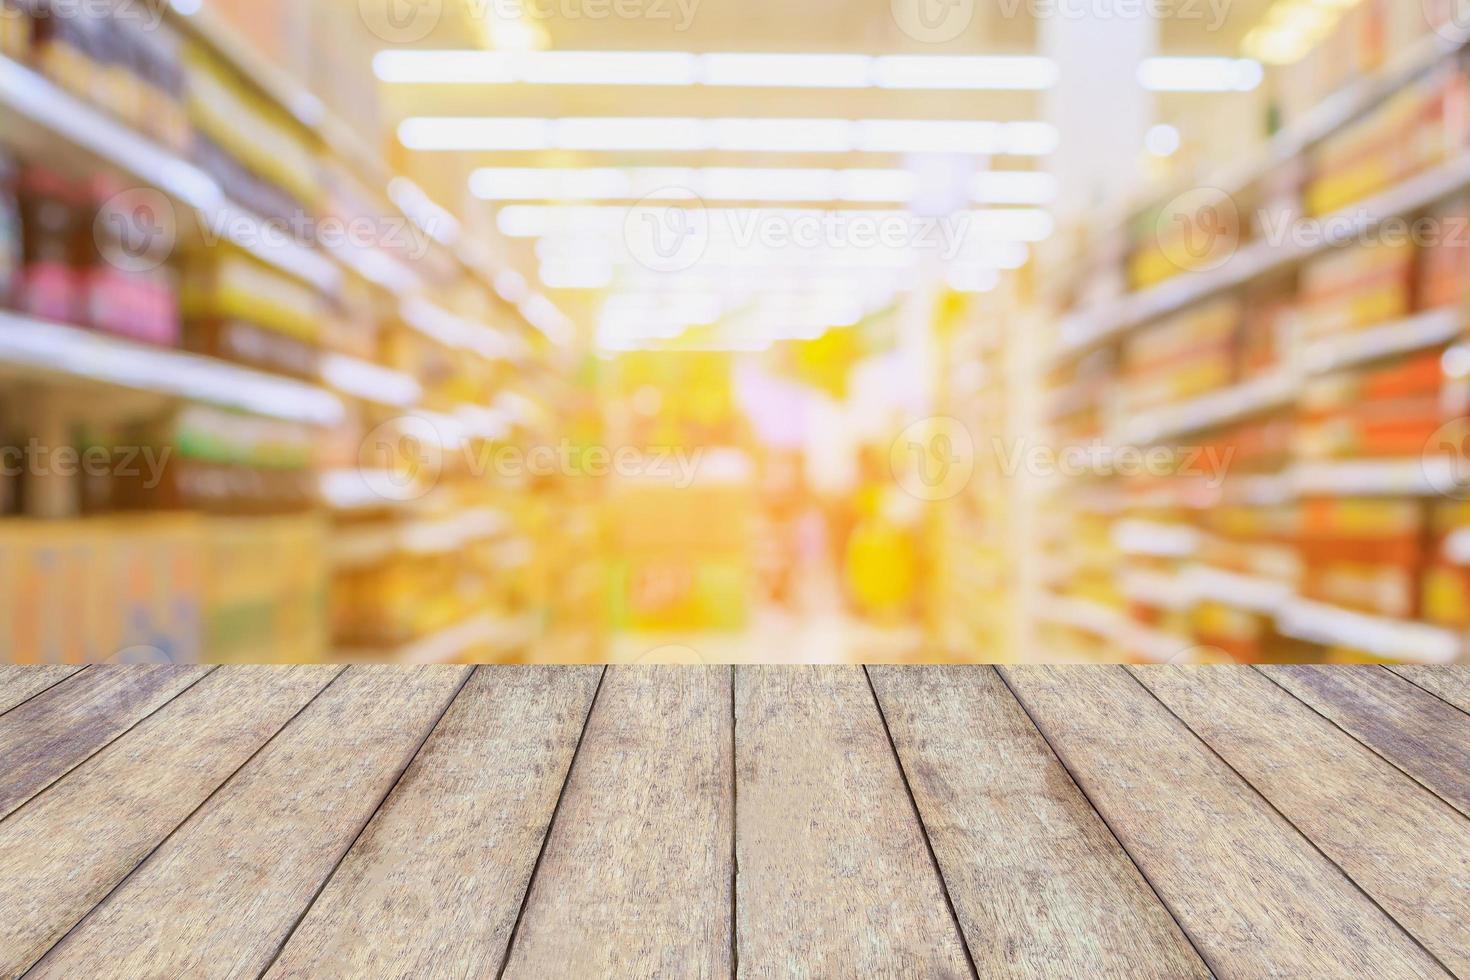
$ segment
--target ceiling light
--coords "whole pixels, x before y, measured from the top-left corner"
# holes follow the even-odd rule
[[[1054,176],[1046,172],[1010,171],[987,171],[975,175],[971,182],[971,197],[977,203],[985,204],[1044,205],[1052,203],[1057,197],[1058,183]]]
[[[871,56],[860,54],[808,53],[720,53],[593,51],[384,50],[373,58],[375,76],[389,84],[450,84],[483,85],[524,84],[691,87],[697,85],[728,87],[855,89],[882,88],[918,90],[1040,90],[1055,86],[1059,70],[1052,60],[1037,56]]]
[[[1151,91],[1174,92],[1247,92],[1256,89],[1264,78],[1261,63],[1251,59],[1237,59],[1217,57],[1156,57],[1144,60],[1138,67],[1138,78],[1141,85]]]
[[[724,150],[754,152],[850,152],[854,150],[900,154],[919,152],[1042,155],[1052,153],[1057,143],[1056,129],[1047,123],[931,120],[887,120],[612,117],[550,119],[510,117],[412,117],[400,123],[399,138],[408,149],[493,152],[561,149],[595,151]]]
[[[1148,151],[1155,156],[1162,157],[1172,156],[1181,146],[1181,135],[1178,129],[1173,126],[1165,124],[1159,124],[1150,128],[1145,135],[1145,145]]]
[[[1037,56],[886,56],[875,59],[874,78],[879,87],[894,89],[955,90],[1037,90],[1050,88],[1056,84],[1058,71],[1055,61]]]
[[[872,84],[873,58],[863,55],[837,54],[794,54],[730,53],[726,54],[707,54],[702,57],[702,79],[705,84],[716,86],[850,88],[866,88]]]

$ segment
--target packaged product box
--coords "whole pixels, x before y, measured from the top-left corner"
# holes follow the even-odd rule
[[[285,517],[217,517],[204,522],[205,543],[205,659],[212,662],[290,663],[326,660],[326,593],[327,583],[325,527],[317,516]]]
[[[121,635],[118,648],[105,656],[109,659],[129,650],[132,658],[151,662],[196,663],[202,661],[203,579],[204,538],[201,519],[188,515],[153,515],[124,517],[98,523],[114,571],[100,588],[114,593]]]
[[[22,62],[28,57],[31,40],[31,23],[26,11],[17,0],[0,0],[0,55]]]

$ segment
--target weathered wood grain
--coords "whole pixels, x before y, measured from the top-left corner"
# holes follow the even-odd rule
[[[981,977],[1157,978],[1167,980],[1209,976],[1209,970],[992,668],[902,667],[868,669]]]
[[[842,977],[873,976],[969,977],[972,968],[862,668],[739,668],[736,677],[736,719],[739,973],[750,977],[799,976]]]
[[[1443,977],[1448,975],[1409,937],[1123,668],[1004,667],[1002,675],[1220,978],[1339,976]]]
[[[481,667],[466,686],[387,801],[363,833],[282,952],[269,977],[474,978],[495,976],[505,957],[508,941],[601,675],[599,668]]]
[[[219,786],[340,671],[337,667],[224,667],[204,678],[0,823],[0,977],[18,976],[69,930]]]
[[[0,819],[207,674],[209,667],[112,666],[88,668],[31,698],[0,717]]]
[[[732,798],[730,668],[614,667],[605,676],[512,940],[506,977],[725,977],[731,967]]]
[[[354,667],[344,672],[37,964],[29,976],[38,978],[235,977],[258,975],[269,963],[318,890],[389,791],[463,681],[469,668]]]
[[[60,682],[80,670],[78,666],[52,665],[33,666],[21,665],[0,665],[0,715]]]
[[[1393,666],[1388,669],[1464,711],[1470,712],[1470,667],[1458,666],[1453,667]]]
[[[1470,821],[1259,673],[1236,667],[1161,667],[1135,669],[1138,678],[1406,929],[1455,974],[1470,977]]]
[[[1310,667],[1292,666],[1261,666],[1267,676],[1470,817],[1470,715],[1388,671],[1372,666]]]

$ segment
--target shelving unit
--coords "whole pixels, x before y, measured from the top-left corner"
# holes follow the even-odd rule
[[[1129,281],[1129,254],[1122,225],[1101,228],[1099,257],[1075,259],[1048,279],[1047,296],[1077,306],[1056,316],[1052,342],[1033,369],[1051,377],[1044,415],[1053,450],[1090,450],[1101,463],[1084,475],[1058,477],[1048,488],[1041,562],[1053,571],[1036,605],[1047,638],[1066,650],[1069,637],[1092,637],[1078,649],[1143,661],[1172,660],[1183,648],[1229,646],[1229,656],[1443,664],[1470,657],[1470,632],[1428,617],[1446,614],[1445,575],[1431,587],[1430,576],[1470,555],[1470,530],[1457,528],[1457,500],[1470,499],[1466,467],[1434,445],[1422,419],[1437,351],[1445,350],[1437,393],[1441,421],[1470,414],[1461,353],[1470,337],[1470,250],[1455,264],[1459,301],[1424,303],[1428,245],[1412,242],[1406,310],[1385,300],[1382,319],[1309,319],[1318,296],[1303,288],[1322,260],[1369,239],[1389,221],[1407,221],[1470,198],[1470,148],[1462,140],[1445,156],[1318,217],[1303,217],[1310,181],[1335,172],[1315,170],[1320,148],[1350,127],[1375,125],[1373,112],[1432,73],[1441,83],[1464,55],[1469,34],[1429,34],[1369,76],[1351,82],[1277,135],[1246,162],[1193,185],[1178,183],[1151,196],[1155,205],[1196,187],[1212,188],[1235,204],[1245,237],[1213,267],[1179,271],[1160,282],[1107,298],[1115,283]],[[1244,447],[1256,454],[1223,472],[1219,484],[1162,471],[1126,477],[1109,464],[1120,452],[1188,455]],[[1186,377],[1167,357],[1205,359],[1218,343],[1231,360],[1226,370]],[[1359,418],[1381,422],[1383,443],[1357,442]],[[1253,229],[1259,212],[1295,216],[1281,227]],[[1262,321],[1272,324],[1270,361],[1257,352]],[[1227,340],[1214,328],[1226,300],[1234,324]],[[1401,127],[1433,125],[1408,110],[1392,119]],[[1414,98],[1432,99],[1441,89],[1420,85]],[[1140,410],[1129,410],[1122,396],[1139,394]],[[1144,225],[1133,223],[1145,259]],[[1196,353],[1180,337],[1203,338]],[[1363,137],[1371,148],[1389,129]]]
[[[0,312],[0,377],[22,383],[47,410],[48,439],[66,439],[71,418],[50,418],[62,410],[108,417],[194,403],[317,428],[321,433],[318,508],[301,517],[325,527],[322,555],[341,573],[361,573],[369,566],[428,556],[458,561],[457,549],[513,532],[524,515],[496,506],[525,492],[487,474],[456,470],[437,475],[435,485],[395,501],[382,490],[402,483],[402,473],[375,472],[346,454],[351,442],[373,427],[406,417],[428,418],[445,436],[447,452],[482,453],[481,443],[515,442],[529,433],[522,417],[461,393],[450,395],[406,369],[322,346],[314,381],[251,368],[214,357],[143,344],[86,329]],[[523,387],[541,383],[537,363],[550,357],[546,335],[560,314],[516,277],[503,275],[464,243],[426,232],[429,252],[409,258],[355,243],[310,243],[282,233],[235,201],[206,170],[103,109],[66,90],[27,64],[0,55],[0,125],[8,147],[72,177],[105,172],[159,193],[175,207],[180,247],[223,242],[336,303],[352,289],[369,292],[375,317],[386,331],[410,331],[448,363],[480,362],[474,378],[512,377]],[[319,161],[341,162],[385,222],[414,220],[389,190],[398,179],[371,145],[337,117],[307,87],[257,53],[205,5],[164,5],[169,24],[298,123]],[[462,626],[393,649],[353,651],[353,658],[438,663],[467,652],[514,657],[538,618],[515,610],[481,614],[470,604]],[[480,291],[475,306],[505,317],[488,323],[447,310],[448,297]],[[521,575],[520,557],[509,554],[506,578]],[[499,588],[492,607],[503,608]]]

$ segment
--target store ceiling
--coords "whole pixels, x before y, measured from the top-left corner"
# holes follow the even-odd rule
[[[1037,55],[1042,25],[1033,12],[1054,10],[1059,17],[1113,9],[1131,0],[974,0],[973,16],[966,30],[944,44],[924,43],[903,32],[891,7],[911,0],[565,0],[460,0],[460,16],[443,18],[437,31],[414,46],[426,49],[474,49],[487,43],[485,18],[493,11],[530,11],[533,15],[521,22],[540,34],[540,43],[550,51],[714,52],[897,55]],[[1046,119],[1044,91],[957,91],[815,88],[687,87],[422,83],[386,85],[385,96],[390,125],[409,117],[507,117],[555,120],[577,117],[856,119],[1025,121]],[[459,204],[444,183],[458,183],[457,193],[467,194],[468,175],[476,168],[739,167],[780,168],[901,168],[915,163],[900,153],[796,153],[790,152],[521,150],[405,152],[416,175],[434,175],[443,201]],[[1273,0],[1148,0],[1167,4],[1172,14],[1159,22],[1159,55],[1239,56],[1242,37],[1258,22]],[[1017,171],[1044,167],[1044,157],[998,156],[974,159],[976,168]],[[533,239],[514,239],[503,243],[509,255],[533,278],[538,268]],[[1230,97],[1210,95],[1167,97],[1169,111],[1196,101]],[[642,11],[644,16],[617,16],[615,12]]]

